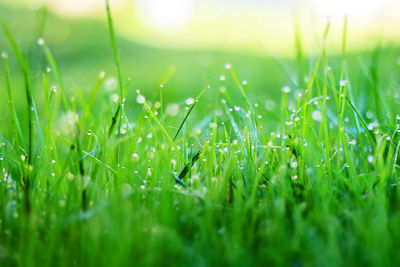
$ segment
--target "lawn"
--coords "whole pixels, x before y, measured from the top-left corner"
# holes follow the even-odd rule
[[[336,266],[347,265],[384,266],[400,264],[400,191],[400,105],[399,46],[374,40],[362,51],[347,51],[348,22],[343,20],[342,48],[339,53],[327,51],[324,40],[329,36],[330,24],[320,33],[312,51],[304,51],[301,45],[302,33],[298,32],[296,45],[290,43],[296,56],[292,58],[231,51],[156,48],[134,42],[116,33],[112,18],[112,5],[103,20],[87,19],[69,20],[41,10],[34,12],[0,4],[0,48],[2,52],[0,68],[0,266],[130,266],[134,265],[199,266]]]

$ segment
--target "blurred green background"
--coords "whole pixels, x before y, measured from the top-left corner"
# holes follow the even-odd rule
[[[332,67],[339,66],[341,35],[344,12],[349,16],[349,71],[356,78],[352,86],[362,110],[366,111],[370,98],[363,93],[362,88],[368,84],[368,76],[371,66],[380,64],[379,72],[387,71],[400,63],[396,32],[392,26],[399,21],[398,2],[389,0],[367,1],[330,1],[254,0],[250,1],[140,0],[135,1],[115,0],[111,2],[118,37],[117,41],[124,79],[131,78],[132,84],[128,93],[126,109],[131,116],[136,116],[140,108],[135,101],[135,89],[140,89],[150,101],[157,99],[160,92],[160,83],[165,83],[164,97],[167,102],[182,102],[189,97],[193,97],[203,88],[210,86],[212,90],[206,94],[195,113],[203,117],[212,111],[221,87],[229,89],[234,96],[237,92],[232,79],[223,66],[229,62],[236,70],[241,80],[247,80],[250,98],[259,104],[261,114],[266,117],[271,128],[275,127],[279,121],[278,111],[280,90],[283,86],[290,86],[294,92],[300,87],[295,45],[295,30],[299,31],[304,57],[303,67],[307,69],[307,60],[320,52],[323,29],[326,25],[328,16],[332,26],[327,43]],[[55,0],[43,1],[1,0],[0,13],[29,59],[32,79],[35,83],[34,96],[40,111],[43,98],[41,76],[48,66],[41,49],[37,44],[37,39],[43,37],[55,56],[67,91],[71,97],[84,101],[93,87],[100,72],[105,71],[106,77],[102,89],[105,99],[117,88],[116,76],[109,40],[103,0]],[[0,38],[0,51],[6,51],[10,57],[12,81],[17,97],[17,110],[23,110],[25,105],[21,75],[14,58],[2,32]],[[0,119],[3,130],[8,127],[6,100],[4,96],[0,101]],[[1,92],[5,97],[4,78],[0,75]],[[391,80],[381,80],[382,86],[390,86]],[[226,76],[226,80],[221,81],[220,76]],[[58,85],[54,78],[51,83]],[[379,60],[375,57],[379,52]]]

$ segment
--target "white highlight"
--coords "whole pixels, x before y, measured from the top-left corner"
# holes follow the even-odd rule
[[[141,19],[154,28],[165,31],[174,31],[179,30],[185,27],[190,21],[193,17],[195,7],[194,0],[139,0],[136,7],[138,14],[141,18]]]

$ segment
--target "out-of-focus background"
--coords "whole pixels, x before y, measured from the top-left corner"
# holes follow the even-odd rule
[[[339,63],[344,16],[348,15],[348,40],[349,72],[356,72],[360,78],[372,62],[364,60],[378,47],[387,51],[380,56],[387,58],[384,65],[399,63],[397,45],[399,41],[398,26],[400,22],[400,1],[394,0],[110,0],[116,31],[124,79],[132,77],[132,88],[141,89],[150,99],[158,97],[160,83],[166,83],[166,100],[178,102],[194,95],[208,85],[217,90],[223,87],[230,88],[234,86],[230,78],[221,80],[221,76],[229,76],[223,65],[228,62],[236,69],[241,79],[248,81],[249,96],[260,101],[260,106],[266,107],[266,112],[277,112],[273,101],[280,93],[280,88],[286,85],[296,88],[300,83],[295,71],[296,51],[295,32],[301,37],[301,46],[306,59],[319,52],[325,26],[330,21],[331,27],[326,44],[333,67]],[[40,83],[40,74],[48,67],[41,50],[37,45],[37,39],[43,37],[53,52],[68,90],[80,89],[85,94],[89,92],[101,71],[107,72],[105,87],[111,90],[116,89],[115,72],[106,21],[105,2],[101,0],[0,0],[0,13],[33,65],[32,77]],[[15,60],[2,32],[0,36],[0,50],[9,52],[12,68],[12,76],[19,78]],[[23,80],[17,78],[16,85]],[[353,87],[363,87],[361,83]],[[134,100],[135,93],[129,95]],[[268,116],[273,120],[277,116]]]
[[[396,41],[398,35],[396,28],[400,21],[400,1],[394,0],[111,0],[118,31],[121,35],[130,40],[149,45],[163,47],[238,50],[243,50],[258,53],[264,53],[266,48],[269,52],[290,55],[293,51],[291,45],[294,25],[300,27],[305,38],[306,45],[310,46],[313,40],[327,21],[333,22],[332,33],[328,43],[331,47],[336,48],[341,44],[337,34],[341,32],[341,25],[344,15],[349,16],[350,26],[350,37],[349,48],[358,49],[363,48],[370,43],[371,38],[383,38],[387,41]],[[104,19],[104,0],[2,0],[2,8],[28,8],[33,12],[42,7],[47,7],[49,11],[63,19],[77,20],[88,19],[95,21]],[[59,41],[67,37],[70,32],[60,32]],[[21,22],[26,18],[20,17]]]

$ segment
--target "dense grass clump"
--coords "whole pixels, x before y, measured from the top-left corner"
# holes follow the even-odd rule
[[[165,101],[168,91],[168,81],[173,71],[168,71],[155,94],[135,89],[133,80],[124,78],[110,9],[107,5],[109,35],[117,76],[116,83],[104,82],[107,76],[102,72],[89,92],[67,89],[50,46],[41,37],[38,42],[46,68],[32,70],[28,55],[22,52],[6,22],[0,19],[0,25],[13,53],[1,55],[4,82],[1,86],[9,106],[2,108],[7,125],[0,134],[0,265],[5,266],[55,266],[194,265],[378,265],[400,265],[400,208],[399,178],[400,116],[399,76],[390,74],[397,70],[388,51],[378,46],[371,55],[361,54],[357,66],[361,71],[350,70],[346,50],[347,20],[344,24],[342,57],[329,57],[324,44],[329,32],[328,24],[315,53],[307,60],[301,48],[301,35],[297,32],[295,71],[287,73],[293,82],[283,80],[279,105],[272,99],[252,95],[251,83],[241,80],[233,65],[226,63],[216,87],[205,84],[194,97],[175,104]],[[20,67],[20,73],[9,67],[9,61]],[[23,91],[14,87],[15,83],[23,87]]]

